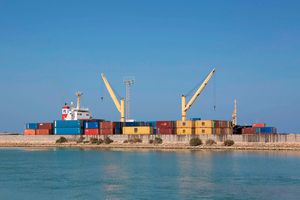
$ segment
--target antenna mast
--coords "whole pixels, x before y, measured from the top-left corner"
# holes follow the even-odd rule
[[[126,78],[125,77],[124,82],[126,89],[126,97],[125,101],[126,115],[126,119],[130,119],[130,89],[134,83],[134,81],[135,83],[134,78],[130,77],[132,78]]]
[[[235,98],[234,101],[234,109],[232,115],[232,122],[233,126],[236,126],[237,124],[237,102]]]
[[[75,94],[77,97],[77,109],[80,109],[80,99],[83,94],[83,93],[78,91],[78,92],[75,93]]]

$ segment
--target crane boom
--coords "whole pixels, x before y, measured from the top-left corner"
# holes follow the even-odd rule
[[[101,76],[104,83],[114,103],[117,109],[120,113],[121,117],[120,121],[123,122],[125,122],[125,103],[124,98],[121,98],[120,103],[116,96],[113,90],[104,73],[102,73]]]
[[[188,103],[186,105],[186,96],[184,95],[182,95],[182,121],[185,121],[186,119],[186,114],[187,110],[191,109],[190,108],[204,89],[208,83],[210,79],[211,79],[215,72],[215,68],[214,68],[205,79],[204,81],[197,90]]]

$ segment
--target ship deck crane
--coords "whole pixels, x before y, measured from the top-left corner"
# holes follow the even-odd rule
[[[104,83],[114,103],[117,109],[120,113],[120,120],[121,122],[125,122],[125,102],[124,98],[120,98],[122,99],[118,100],[113,90],[104,73],[102,73],[101,76]]]
[[[204,81],[197,90],[188,103],[186,105],[186,96],[184,95],[182,95],[182,121],[186,121],[186,113],[191,107],[196,100],[197,98],[201,93],[204,89],[208,83],[210,79],[211,79],[215,72],[215,67],[208,75],[205,79]]]

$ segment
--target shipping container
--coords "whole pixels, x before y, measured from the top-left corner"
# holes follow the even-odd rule
[[[157,122],[155,121],[150,121],[146,122],[146,125],[152,127],[154,128],[152,129],[156,129],[157,125]]]
[[[251,126],[257,128],[266,127],[266,124],[264,123],[255,123]]]
[[[205,134],[209,134],[212,135],[210,134],[215,134],[215,128],[195,128],[195,134],[198,135]]]
[[[162,127],[164,128],[157,128],[156,133],[157,134],[174,134],[175,130],[174,128],[166,128]]]
[[[272,127],[264,127],[260,128],[255,128],[255,132],[258,134],[276,134],[277,132],[276,128]]]
[[[83,124],[84,129],[99,129],[100,128],[99,125],[100,127],[100,122],[98,121],[84,121]]]
[[[148,134],[146,135],[150,134],[153,134],[153,128],[149,126],[136,126],[134,127],[123,127],[123,134]]]
[[[100,135],[111,135],[115,134],[115,129],[113,128],[103,128],[99,129],[99,131]]]
[[[83,121],[77,120],[57,120],[55,121],[54,122],[54,127],[57,128],[81,128],[83,123],[81,122]]]
[[[190,118],[190,120],[195,121],[201,120],[201,118]]]
[[[24,135],[35,135],[36,133],[36,129],[25,129],[24,131]]]
[[[195,127],[198,128],[214,128],[215,126],[215,121],[213,120],[199,120],[195,121]]]
[[[52,130],[50,129],[36,129],[36,135],[48,135],[52,134]]]
[[[48,130],[53,129],[53,123],[39,123],[38,125],[38,129],[50,129]]]
[[[215,134],[218,135],[232,135],[233,133],[233,129],[231,128],[215,128]]]
[[[123,127],[117,128],[117,126],[114,130],[114,133],[112,134],[118,134],[116,135],[122,134],[122,131]]]
[[[54,128],[54,134],[57,135],[78,135],[82,134],[82,129],[80,128]]]
[[[171,128],[175,127],[175,121],[157,121],[156,123],[156,127],[159,128]]]
[[[219,120],[215,120],[215,127],[218,128],[232,128],[232,122],[231,121]]]
[[[95,128],[97,129],[93,129],[91,128],[89,129],[84,129],[84,135],[99,135],[100,133],[99,129]]]
[[[136,122],[125,122],[125,126],[127,127],[140,126],[150,126],[145,122],[140,122],[134,121]]]
[[[115,128],[118,129],[122,129],[122,128],[125,124],[125,122],[114,122],[115,124]]]
[[[189,121],[191,120],[186,121],[182,121],[178,120],[180,121],[176,121],[176,127],[181,128],[193,128],[195,124],[195,121]]]
[[[26,129],[38,129],[38,123],[26,123]]]
[[[256,133],[256,129],[251,127],[246,127],[248,128],[243,128],[242,130],[242,134],[255,134]]]
[[[193,128],[176,128],[176,134],[181,135],[186,135],[195,134],[195,129]]]
[[[105,122],[100,122],[100,127],[104,129],[111,129],[115,127],[116,125],[116,123],[115,122],[107,121],[103,121]]]

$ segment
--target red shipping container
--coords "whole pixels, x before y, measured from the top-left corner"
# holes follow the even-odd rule
[[[160,134],[174,134],[175,132],[174,128],[157,128],[157,132],[155,133]]]
[[[266,127],[266,124],[264,123],[255,123],[251,126],[254,127],[258,128],[265,127]]]
[[[114,129],[112,128],[101,128],[100,131],[100,135],[110,135],[114,134]]]
[[[48,130],[53,129],[53,124],[51,123],[39,123],[38,126],[39,129],[50,129]]]
[[[36,134],[36,130],[34,129],[25,129],[24,131],[24,135],[35,135]]]
[[[99,135],[100,133],[99,129],[85,129],[84,131],[84,135]]]
[[[106,121],[107,122],[100,122],[100,128],[103,129],[111,129],[115,128],[115,123],[114,122],[110,122]]]
[[[243,128],[242,130],[242,134],[255,134],[256,132],[255,133],[255,128]]]
[[[156,123],[156,127],[159,128],[169,128],[174,127],[174,121],[157,121]]]
[[[215,128],[220,128],[221,127],[220,122],[221,121],[217,120],[215,122]]]
[[[51,129],[37,129],[36,131],[36,135],[50,135],[50,133],[53,132],[49,130]]]

